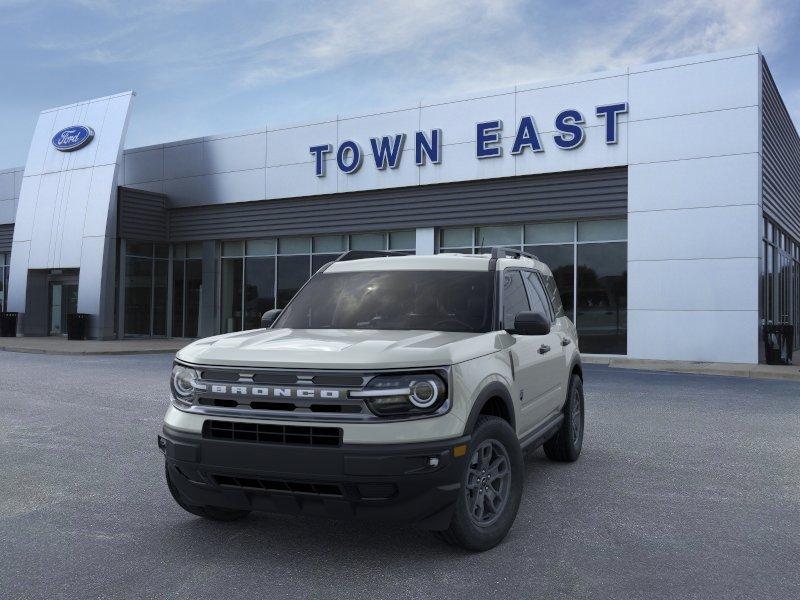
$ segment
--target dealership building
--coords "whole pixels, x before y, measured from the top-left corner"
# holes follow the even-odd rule
[[[425,98],[412,106],[297,125],[258,124],[255,130],[126,149],[124,145],[134,94],[129,92],[42,111],[36,126],[25,167],[0,170],[0,308],[17,313],[17,336],[63,335],[69,313],[89,314],[89,337],[100,339],[139,337],[200,337],[258,327],[263,311],[284,305],[317,268],[350,248],[424,254],[447,252],[475,253],[494,245],[512,246],[535,254],[553,269],[568,313],[577,324],[582,352],[635,358],[750,363],[764,362],[774,350],[776,324],[792,349],[800,345],[800,139],[761,52],[751,48],[532,84],[449,99]]]

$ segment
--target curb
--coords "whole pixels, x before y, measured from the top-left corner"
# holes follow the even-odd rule
[[[613,368],[708,375],[760,379],[791,381],[800,381],[800,366],[794,365],[779,366],[767,365],[724,363],[713,363],[633,359],[598,356],[596,357],[583,357],[583,363],[606,365]]]

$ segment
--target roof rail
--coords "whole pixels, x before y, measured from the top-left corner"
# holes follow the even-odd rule
[[[509,247],[499,246],[491,248],[491,259],[496,260],[500,258],[517,258],[526,257],[535,260],[539,260],[535,255]]]
[[[404,254],[398,252],[390,251],[355,250],[351,250],[341,254],[338,258],[337,258],[332,262],[339,262],[369,258],[386,257],[395,257],[404,256]]]

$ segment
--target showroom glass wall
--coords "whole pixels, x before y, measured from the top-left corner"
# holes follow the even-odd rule
[[[147,242],[127,241],[125,245],[124,264],[124,335],[130,337],[146,336],[151,337],[167,336],[168,293],[169,279],[169,245]]]
[[[0,310],[6,310],[7,300],[7,294],[10,263],[10,253],[0,253]]]
[[[221,242],[219,299],[220,313],[220,332],[225,333],[260,327],[262,313],[273,308],[283,308],[297,291],[320,267],[334,259],[347,250],[391,250],[414,254],[416,243],[416,234],[414,230],[384,233],[371,233],[306,237],[293,237]]]
[[[200,325],[200,302],[202,291],[202,243],[180,243],[172,245],[172,295],[171,336],[192,338],[197,337]]]
[[[800,244],[766,217],[764,223],[762,281],[762,325],[793,325],[793,349],[800,349]]]
[[[439,233],[439,252],[477,253],[495,246],[506,246],[532,253],[549,266],[556,280],[566,312],[576,324],[580,338],[580,347],[583,352],[602,354],[627,354],[627,220],[576,221],[518,225],[454,228],[441,229]]]

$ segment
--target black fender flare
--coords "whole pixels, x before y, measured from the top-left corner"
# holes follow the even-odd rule
[[[578,356],[576,352],[576,356],[574,356],[569,367],[569,371],[570,375],[576,370],[579,378],[583,381],[584,377],[583,376],[582,361],[579,355]]]
[[[568,369],[569,375],[567,382],[565,395],[561,410],[563,411],[570,393],[572,375],[576,374],[582,383],[584,378],[583,376],[582,361],[579,355],[576,355],[572,360]]]
[[[481,412],[486,403],[492,398],[497,397],[501,399],[508,413],[511,427],[516,431],[516,413],[513,401],[510,393],[507,387],[502,383],[498,381],[494,381],[487,384],[478,395],[472,407],[466,423],[465,434],[469,433],[473,430]]]

